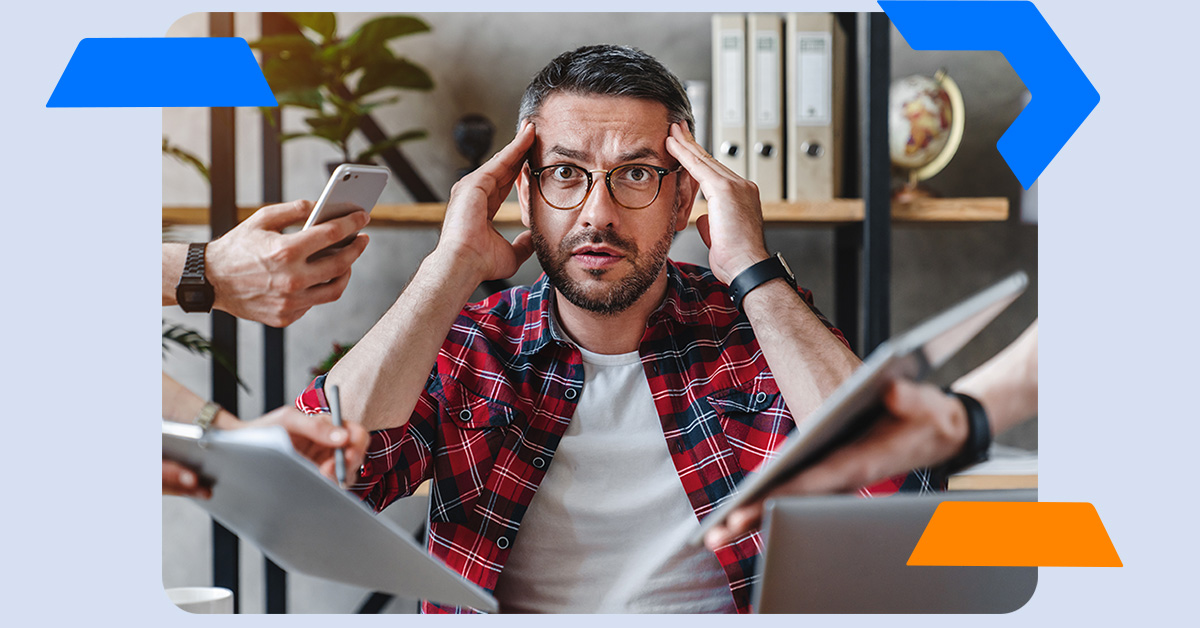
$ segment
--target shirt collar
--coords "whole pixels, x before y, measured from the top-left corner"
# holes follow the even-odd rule
[[[530,289],[522,338],[521,354],[531,355],[539,351],[552,341],[564,344],[574,344],[558,324],[555,309],[555,293],[546,275],[542,275]],[[698,292],[675,262],[668,260],[666,264],[667,276],[667,289],[662,303],[649,317],[648,326],[669,318],[680,324],[694,324],[699,321],[700,312],[695,306],[700,298]]]

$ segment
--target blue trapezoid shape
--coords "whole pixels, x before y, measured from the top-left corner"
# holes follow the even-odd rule
[[[276,101],[246,41],[241,38],[88,38],[80,41],[46,106],[54,108],[69,107],[174,107],[275,106]]]
[[[1031,101],[999,140],[997,148],[1025,189],[1029,189],[1099,102],[1099,94],[1032,2],[994,1],[926,1],[880,0],[879,4],[911,47],[917,50],[995,50],[1002,53],[1029,90]]]

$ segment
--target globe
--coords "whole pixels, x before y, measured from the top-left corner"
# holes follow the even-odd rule
[[[937,174],[950,160],[961,142],[965,115],[961,93],[952,79],[942,70],[933,77],[916,75],[898,79],[891,84],[889,91],[889,151],[892,164],[907,180],[906,191],[916,192],[916,184]]]

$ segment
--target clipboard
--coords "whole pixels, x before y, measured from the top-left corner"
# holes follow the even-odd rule
[[[919,382],[941,366],[1019,296],[1028,284],[1027,274],[1018,272],[878,346],[856,371],[839,386],[813,414],[800,422],[777,451],[774,459],[767,462],[738,485],[737,491],[700,522],[699,530],[688,538],[689,543],[699,546],[705,533],[724,520],[734,509],[758,499],[770,490],[821,459],[836,448],[857,438],[867,431],[882,414],[882,393],[893,382],[903,378]]]
[[[497,612],[500,606],[494,597],[427,554],[408,533],[393,522],[376,516],[370,508],[318,472],[316,466],[295,451],[286,432],[282,427],[248,428],[228,431],[212,430],[206,434],[196,425],[163,421],[163,457],[185,463],[197,470],[203,483],[212,485],[212,499],[194,501],[220,523],[253,544],[284,569],[404,597]]]

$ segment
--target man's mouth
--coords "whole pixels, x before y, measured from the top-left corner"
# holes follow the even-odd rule
[[[577,261],[586,268],[606,268],[615,264],[624,258],[624,255],[619,251],[610,247],[590,245],[576,249],[572,254],[572,258]]]

